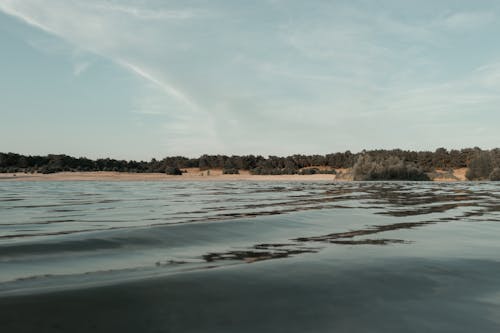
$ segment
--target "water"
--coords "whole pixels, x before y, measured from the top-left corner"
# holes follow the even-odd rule
[[[305,332],[443,332],[500,331],[500,183],[388,183],[354,182],[345,183],[247,182],[0,182],[0,331],[5,332],[53,331],[241,332],[270,331]]]

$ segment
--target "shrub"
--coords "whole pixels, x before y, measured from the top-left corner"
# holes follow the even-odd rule
[[[304,175],[313,175],[319,173],[319,169],[317,168],[304,168],[306,169],[302,169],[299,173],[299,174]]]
[[[494,170],[490,173],[489,178],[492,181],[500,181],[500,168],[496,167],[498,168],[492,169]]]
[[[251,169],[250,172],[253,175],[289,175],[296,174],[299,172],[295,169],[289,168],[274,168],[276,169],[271,168],[267,168],[257,167],[258,168]]]
[[[466,173],[466,178],[470,180],[486,180],[490,178],[490,174],[493,172],[494,166],[493,161],[489,152],[481,151],[476,153],[475,157],[471,160],[468,166],[468,169]]]
[[[226,168],[224,169],[223,169],[222,173],[225,174],[239,174],[239,170],[236,168]]]
[[[353,168],[353,179],[358,181],[375,180],[400,180],[423,181],[430,180],[426,173],[422,171],[422,169],[418,167],[413,163],[405,162],[397,157],[391,156],[383,160],[374,160],[368,155],[361,155],[358,159]]]
[[[47,167],[49,166],[45,166],[41,168],[37,171],[40,173],[45,174],[50,174],[58,172],[60,170],[57,170],[53,168]]]
[[[182,175],[182,171],[178,168],[177,167],[167,166],[165,170],[165,173],[168,175]]]

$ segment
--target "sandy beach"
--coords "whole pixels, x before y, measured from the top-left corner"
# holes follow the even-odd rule
[[[335,180],[336,176],[332,174],[298,175],[252,175],[247,171],[240,171],[240,174],[222,174],[222,170],[217,170],[203,171],[190,169],[189,171],[178,176],[159,173],[138,173],[116,172],[109,172],[105,171],[99,172],[64,172],[49,174],[33,173],[35,174],[15,173],[10,173],[0,174],[0,181],[330,181]]]
[[[467,181],[465,180],[467,180],[466,176],[467,168],[457,168],[459,169],[454,169],[452,173],[445,171],[447,170],[436,170],[436,174],[437,174],[441,175],[438,177],[431,177],[433,181],[442,182]]]
[[[243,170],[238,174],[222,174],[222,170],[206,170],[202,171],[196,168],[185,169],[186,172],[178,176],[161,173],[135,173],[102,171],[98,172],[63,172],[50,174],[32,173],[8,173],[0,174],[0,181],[348,181],[353,180],[348,176],[340,176],[332,174],[296,175],[252,175],[249,171]],[[465,176],[466,168],[453,170],[453,177],[449,177],[435,178],[434,181],[448,182],[453,181],[462,181],[466,180]],[[336,172],[346,175],[347,169],[340,169]],[[443,173],[444,177],[444,172],[438,170],[437,173]]]

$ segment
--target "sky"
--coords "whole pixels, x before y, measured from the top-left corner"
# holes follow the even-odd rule
[[[204,154],[245,154],[278,155],[326,153],[350,150],[402,148],[416,150],[452,149],[476,146],[487,149],[500,146],[500,1],[465,0],[417,1],[393,0],[298,1],[290,0],[221,1],[96,0],[0,0],[0,151],[27,154],[61,153],[92,158],[107,157],[144,160],[174,155],[195,157]]]

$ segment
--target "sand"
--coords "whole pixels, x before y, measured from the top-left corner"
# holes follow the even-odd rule
[[[221,170],[210,170],[210,172],[197,170],[189,168],[188,172],[180,176],[168,175],[161,173],[137,173],[115,172],[63,172],[51,174],[41,174],[37,173],[31,174],[20,173],[14,174],[10,173],[0,174],[0,181],[330,181],[335,180],[335,175],[329,174],[301,175],[252,175],[247,171],[241,171],[240,174],[228,175],[224,175]]]
[[[339,174],[343,173],[344,177],[331,174],[297,175],[253,175],[243,169],[238,175],[222,174],[222,170],[208,170],[202,171],[197,168],[182,169],[188,171],[179,176],[169,175],[161,173],[138,173],[116,172],[100,171],[102,172],[63,172],[51,174],[29,173],[8,173],[0,174],[0,181],[335,181],[350,181],[352,177],[348,174],[348,170],[344,169],[336,170]],[[453,177],[436,178],[435,181],[445,182],[454,181],[462,181],[466,180],[465,176],[466,168],[453,170]]]
[[[466,176],[467,168],[459,168],[461,169],[457,169],[453,170],[453,172],[454,176],[458,178],[460,181],[464,181],[466,180]]]
[[[436,170],[436,173],[442,175],[441,177],[437,177],[433,179],[434,181],[443,182],[466,181],[467,180],[465,175],[466,175],[467,168],[457,168],[459,169],[454,169],[452,173],[449,172],[445,170]]]

